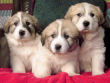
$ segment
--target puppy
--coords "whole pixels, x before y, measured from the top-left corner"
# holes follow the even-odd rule
[[[9,45],[10,51],[10,61],[13,72],[18,73],[25,73],[26,71],[30,71],[33,67],[33,60],[36,54],[36,51],[38,47],[38,44],[37,44],[39,40],[40,39],[38,34],[40,33],[41,29],[38,24],[37,18],[36,20],[35,17],[32,16],[24,12],[18,12],[7,20],[4,26],[5,35],[7,39]]]
[[[38,48],[41,50],[39,54],[38,52],[39,55],[37,55],[37,59],[36,74],[37,77],[43,77],[48,76],[52,74],[55,74],[59,72],[65,72],[69,74],[70,76],[74,75],[79,74],[79,66],[78,59],[77,57],[79,52],[78,37],[79,33],[76,27],[70,20],[58,19],[47,26],[42,33],[42,37],[43,49]]]
[[[101,26],[101,25],[104,21],[103,13],[101,12],[100,8],[91,4],[87,3],[83,2],[85,3],[79,3],[75,5],[72,5],[67,12],[65,16],[66,19],[71,19],[74,24],[76,24],[76,25],[78,29],[81,33],[83,37],[84,41],[81,47],[79,58],[80,62],[80,65],[81,71],[90,72],[92,71],[92,75],[96,75],[103,74],[104,72],[104,65],[105,55],[104,55],[106,47],[105,49],[104,44],[104,40],[103,42],[104,35],[104,31],[102,27]]]

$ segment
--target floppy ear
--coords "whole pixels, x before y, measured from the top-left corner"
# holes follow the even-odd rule
[[[64,18],[67,19],[73,20],[72,19],[72,14],[74,6],[70,6],[70,7],[67,12]]]
[[[36,23],[35,26],[35,33],[41,34],[42,30],[42,28],[39,23]]]
[[[10,29],[10,22],[12,17],[9,17],[6,22],[5,21],[4,28],[3,29],[5,33],[8,33]]]
[[[35,33],[41,34],[42,30],[42,28],[38,22],[37,18],[36,18],[33,16],[30,17],[32,18],[35,30]]]
[[[42,33],[41,37],[41,41],[42,45],[45,45],[45,40],[46,38],[45,29]]]
[[[104,23],[105,20],[104,17],[103,13],[99,7],[96,7],[96,8],[98,12],[97,15],[98,13],[98,17],[99,23],[100,25]]]

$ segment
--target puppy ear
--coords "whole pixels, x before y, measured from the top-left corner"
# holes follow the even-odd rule
[[[36,23],[35,26],[35,33],[41,34],[42,30],[42,28],[39,23]]]
[[[96,7],[96,8],[98,12],[97,11],[98,17],[97,15],[99,22],[100,25],[104,23],[105,20],[104,17],[103,13],[99,7]]]
[[[70,7],[67,12],[64,18],[67,19],[73,20],[72,19],[72,14],[74,7],[75,6],[70,6]]]
[[[35,33],[41,34],[42,30],[42,28],[38,22],[37,18],[34,17],[34,16],[30,16],[32,17],[33,25],[34,23]]]
[[[10,22],[12,17],[9,17],[6,22],[5,21],[4,28],[3,29],[5,33],[9,33],[10,27]]]
[[[42,45],[45,45],[45,40],[46,38],[45,29],[42,33],[41,37],[41,41]]]

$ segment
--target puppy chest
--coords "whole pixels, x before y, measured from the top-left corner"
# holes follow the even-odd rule
[[[21,47],[23,48],[18,48],[16,52],[16,56],[18,56],[21,60],[25,67],[27,71],[31,70],[32,66],[31,67],[32,62],[32,58],[34,55],[34,49],[32,48],[28,48],[30,47],[25,48]]]
[[[29,57],[33,55],[35,50],[35,47],[31,46],[33,47],[25,47],[21,46],[23,47],[13,47],[10,49],[11,51],[12,52],[18,56],[25,57]]]
[[[61,72],[61,68],[66,64],[72,61],[73,60],[74,62],[74,59],[70,60],[72,59],[69,57],[65,57],[61,56],[63,57],[57,56],[58,57],[54,56],[52,57],[51,58],[51,64],[52,72],[55,73]]]

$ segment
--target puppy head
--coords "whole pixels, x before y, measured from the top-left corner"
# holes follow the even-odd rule
[[[79,3],[75,5],[72,5],[67,12],[65,16],[66,19],[71,19],[74,24],[76,24],[77,27],[79,31],[88,31],[93,32],[91,31],[96,31],[96,30],[100,24],[101,25],[104,21],[104,17],[103,14],[100,9],[100,8],[91,4],[87,3]]]
[[[7,20],[4,26],[4,30],[6,35],[10,35],[11,37],[12,38],[16,40],[23,41],[25,41],[30,40],[30,39],[35,37],[36,33],[40,33],[41,29],[36,18],[24,12],[19,12],[17,13],[11,17]]]
[[[76,43],[76,40],[79,33],[76,27],[70,20],[59,19],[55,21],[47,26],[45,30],[43,31],[42,36],[42,40],[45,46],[54,53],[64,53],[68,52],[68,51],[71,47],[72,45]]]

